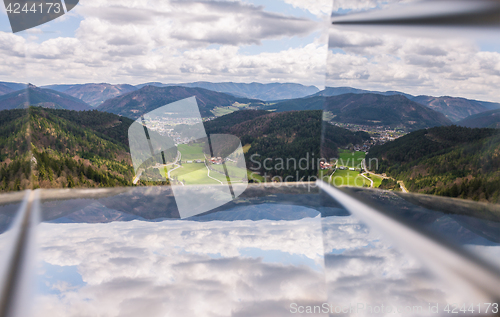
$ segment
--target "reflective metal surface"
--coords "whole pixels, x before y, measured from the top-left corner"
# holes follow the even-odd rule
[[[398,225],[381,229],[369,218],[357,212],[352,214],[314,184],[306,183],[293,187],[251,186],[236,200],[208,213],[186,219],[180,219],[169,187],[164,187],[66,191],[58,190],[40,192],[40,217],[43,221],[37,226],[34,258],[37,276],[28,282],[36,292],[31,308],[35,316],[225,316],[287,316],[311,309],[310,316],[374,316],[428,316],[445,315],[444,309],[453,303],[471,305],[495,302],[494,294],[478,287],[481,281],[456,278],[457,274],[443,274],[415,248],[407,248],[403,240],[418,232],[416,244],[429,239],[454,256],[461,256],[468,261],[499,267],[497,206],[430,196],[410,195],[356,188],[343,188],[344,193],[370,208],[385,207],[380,215],[389,217]],[[405,237],[393,239],[399,225],[406,226]]]

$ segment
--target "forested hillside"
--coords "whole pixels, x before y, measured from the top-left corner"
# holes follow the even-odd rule
[[[0,111],[0,191],[16,191],[31,188],[30,177],[30,171],[31,173],[28,137],[28,121],[27,110],[21,109]]]
[[[7,110],[1,112],[0,128],[0,137],[2,148],[0,155],[2,167],[0,178],[1,191],[9,191],[30,188],[60,188],[130,186],[134,175],[128,146],[128,130],[133,120],[112,114],[96,111],[71,111],[30,107],[29,109]],[[245,147],[248,168],[263,175],[289,177],[286,181],[307,180],[307,177],[317,175],[322,129],[322,111],[312,111],[273,113],[257,110],[242,110],[204,123],[208,134],[231,134],[239,137]],[[361,143],[370,137],[367,133],[359,132],[355,133],[327,124],[325,128],[323,154],[328,159],[336,157],[338,148],[349,144]],[[264,168],[264,162],[267,158],[267,164],[268,168]]]
[[[51,188],[70,187],[107,187],[131,185],[133,174],[126,135],[132,120],[96,111],[91,111],[80,113],[69,111],[38,108],[30,108],[30,120],[32,151],[33,155],[36,160],[33,173],[33,187]]]
[[[123,186],[132,185],[133,169],[131,164],[128,146],[127,132],[132,120],[111,114],[94,111],[87,111],[79,112],[75,111],[47,109],[36,107],[31,107],[25,110],[6,110],[1,112],[0,121],[1,162],[0,187],[2,191],[10,191],[31,188],[102,187]],[[27,147],[30,140],[31,146]]]
[[[493,202],[497,203],[500,199],[500,135],[498,130],[492,129],[476,129],[454,126],[448,126],[416,131],[398,139],[380,146],[376,146],[371,149],[367,157],[368,162],[374,159],[378,160],[378,170],[373,160],[371,165],[373,172],[384,173],[396,179],[404,181],[406,186],[410,191],[423,193]]]
[[[239,137],[247,150],[246,155],[247,167],[251,170],[258,171],[262,174],[266,173],[270,176],[279,176],[284,178],[290,176],[289,181],[298,180],[316,175],[318,170],[317,161],[320,157],[320,146],[322,127],[322,111],[309,111],[274,113],[248,110],[236,112],[205,123],[207,133],[231,134]],[[365,140],[370,138],[367,133],[356,133],[327,124],[324,139],[323,154],[327,159],[337,157],[337,148],[352,143],[361,143]],[[265,159],[271,159],[266,162],[269,169],[263,167]],[[302,165],[298,164],[302,158]],[[285,163],[280,165],[280,161]]]

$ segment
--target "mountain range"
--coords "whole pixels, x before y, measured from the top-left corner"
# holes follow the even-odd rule
[[[320,96],[327,97],[336,96],[349,93],[356,94],[365,94],[369,93],[374,94],[379,94],[387,96],[398,95],[402,95],[410,99],[414,98],[414,96],[402,92],[394,91],[388,91],[384,92],[376,91],[372,91],[360,89],[349,87],[327,87],[321,91],[316,93],[310,97]]]
[[[412,130],[435,126],[448,125],[453,123],[442,114],[411,100],[402,95],[386,95],[367,93],[359,94],[349,93],[347,94],[337,95],[328,97],[320,96],[291,100],[278,103],[267,107],[268,109],[280,112],[295,110],[323,110],[329,113],[332,118],[334,122],[379,126],[403,127]]]
[[[441,97],[421,96],[416,96],[418,97],[411,98],[411,100],[424,105],[445,115],[449,119],[454,122],[457,122],[469,116],[490,110],[496,109],[500,109],[500,103],[496,103],[472,100],[461,98],[445,96]]]
[[[16,91],[23,89],[24,89],[28,86],[25,84],[9,82],[0,82],[0,95],[1,95]]]
[[[472,100],[464,98],[445,96],[440,97],[424,96],[426,95],[415,96],[401,92],[395,91],[378,92],[359,89],[348,87],[326,87],[325,89],[311,96],[300,99],[283,101],[283,104],[277,103],[281,108],[291,107],[296,110],[315,109],[321,109],[322,104],[325,100],[320,97],[329,97],[347,94],[375,94],[387,96],[392,96],[401,95],[412,101],[416,102],[443,114],[453,122],[457,122],[469,116],[490,110],[496,109],[500,109],[500,103]],[[299,108],[304,107],[304,109]]]
[[[470,116],[458,122],[457,121],[457,125],[471,128],[496,128],[496,129],[500,128],[500,109],[496,109],[498,110],[493,110],[480,113]]]
[[[129,84],[114,85],[103,83],[97,84],[91,83],[90,84],[68,85],[56,85],[42,86],[43,89],[51,89],[60,92],[62,92],[73,97],[80,99],[92,107],[96,107],[100,105],[105,101],[124,94],[137,90],[137,88]]]
[[[7,86],[2,84],[0,84],[0,95],[8,94],[9,93],[14,92],[14,90],[13,90]]]
[[[314,94],[320,91],[316,86],[305,86],[300,84],[290,83],[271,83],[267,84],[255,83],[244,83],[224,82],[220,83],[202,82],[171,84],[164,84],[156,82],[152,82],[135,86],[141,88],[149,85],[157,87],[179,86],[193,88],[200,88],[230,94],[237,97],[252,99],[258,99],[264,101],[282,100],[300,98]]]
[[[387,96],[378,94],[347,94],[343,95],[328,97],[325,104],[324,110],[330,112],[334,117],[334,121],[346,123],[369,125],[398,127],[405,128],[409,130],[416,130],[429,127],[447,125],[453,123],[441,113],[440,113],[408,99],[404,96],[400,95],[391,95]]]
[[[109,100],[96,108],[101,111],[105,111],[135,119],[142,115],[160,107],[176,101],[191,97],[196,96],[199,108],[203,117],[212,117],[217,109],[223,108],[234,107],[238,109],[241,107],[261,106],[263,102],[259,100],[236,97],[226,94],[200,88],[192,88],[175,86],[163,87],[146,86],[138,90]]]
[[[441,97],[423,96],[416,96],[396,91],[378,92],[348,87],[327,87],[320,92],[316,87],[285,83],[262,84],[256,83],[245,84],[228,82],[224,83],[201,82],[177,84],[148,83],[135,86],[125,84],[121,85],[102,84],[51,85],[38,88],[30,84],[27,92],[25,84],[0,82],[0,109],[10,109],[27,106],[27,94],[29,94],[29,104],[53,108],[75,110],[86,110],[92,107],[105,111],[134,118],[139,114],[152,110],[156,107],[194,95],[198,98],[203,116],[219,116],[242,109],[260,109],[280,112],[296,110],[322,110],[325,106],[330,107],[345,95],[366,96],[358,100],[368,100],[367,95],[379,95],[394,99],[390,102],[408,104],[403,98],[396,101],[399,95],[411,101],[443,114],[452,122],[462,125],[461,121],[468,117],[500,108],[500,104],[496,103],[445,96]],[[421,120],[420,116],[428,117],[419,107],[420,114],[413,118],[403,113],[410,108],[397,109],[396,103],[390,108],[372,103],[337,109],[332,120],[344,123],[379,123],[394,125]],[[438,124],[448,124],[439,115],[426,122],[407,127],[411,130],[421,127],[428,127]],[[369,111],[364,111],[365,120],[354,119],[355,111],[367,106],[374,108]],[[385,113],[382,119],[373,109],[384,111],[394,110],[396,113]],[[350,97],[351,102],[358,102],[356,97]],[[388,102],[389,99],[383,101],[380,99],[376,102]]]
[[[34,106],[41,106],[46,108],[59,109],[75,110],[79,111],[91,109],[86,103],[79,99],[53,90],[39,88],[30,84],[29,84],[27,89],[23,89],[0,96],[0,110],[4,110],[20,108],[26,108],[31,105]]]

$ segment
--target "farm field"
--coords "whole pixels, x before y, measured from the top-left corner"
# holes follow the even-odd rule
[[[318,179],[322,180],[326,182],[330,181],[329,180],[329,176],[330,177],[329,173],[331,173],[331,170],[319,170],[318,173]]]
[[[233,182],[240,182],[243,177],[244,177],[246,169],[235,166],[234,163],[228,162],[226,162],[226,167],[228,171],[228,173]],[[212,165],[212,169],[214,169],[220,173],[214,172],[213,171],[214,174],[218,174],[225,175],[225,173],[223,165]],[[212,172],[211,175],[212,176]]]
[[[208,177],[207,175],[208,171],[204,163],[196,163],[188,164],[184,163],[181,167],[173,171],[171,174],[172,177],[177,177],[178,180],[182,182],[186,185],[203,184],[221,184],[215,180]],[[211,174],[212,177],[217,178]]]
[[[339,159],[337,163],[337,166],[345,166],[351,168],[361,168],[361,163],[364,158],[365,160],[366,153],[362,151],[350,152],[352,151],[346,150],[340,150],[339,153]]]
[[[370,182],[362,176],[361,177],[360,172],[356,171],[344,170],[336,170],[333,176],[332,181],[333,186],[353,186],[357,187],[370,186]]]
[[[217,107],[215,108],[211,111],[214,116],[218,117],[232,113],[239,110],[243,108],[246,108],[250,105],[248,104],[241,104],[237,102],[230,106],[221,107]]]
[[[204,160],[205,158],[203,151],[203,145],[201,144],[179,144],[177,147],[179,152],[182,154],[181,159],[182,161],[189,160],[198,160],[196,159]]]

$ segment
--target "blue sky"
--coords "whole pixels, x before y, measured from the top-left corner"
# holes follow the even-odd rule
[[[3,35],[25,47],[28,78],[37,85],[68,83],[103,82],[136,84],[153,81],[168,82],[183,82],[203,80],[215,82],[225,81],[246,82],[293,82],[322,87],[324,83],[324,71],[326,67],[326,30],[330,0],[309,0],[312,5],[297,0],[207,1],[178,2],[164,1],[156,5],[131,1],[116,2],[112,0],[82,0],[77,7],[64,16],[33,29],[10,35],[7,16],[3,13],[0,24]],[[4,65],[4,70],[0,69],[0,79],[6,81],[21,81],[20,77],[6,77],[15,66]],[[306,54],[311,55],[308,60],[301,59]],[[9,50],[4,50],[3,55],[9,55]]]
[[[106,0],[81,0],[79,5],[67,15],[34,29],[16,34],[10,33],[5,12],[0,17],[0,56],[4,62],[0,66],[0,81],[29,81],[37,85],[98,82],[139,84],[154,81],[167,83],[200,81],[221,82],[291,82],[318,86],[345,86],[373,90],[397,90],[416,95],[422,94],[438,96],[447,95],[500,102],[496,89],[500,84],[500,41],[495,32],[467,32],[452,30],[442,34],[405,34],[394,29],[385,31],[338,29],[330,26],[331,0],[176,1],[172,0],[146,2]],[[393,4],[402,0],[335,0],[333,4],[333,13],[343,13]],[[18,72],[26,67],[27,73]]]

